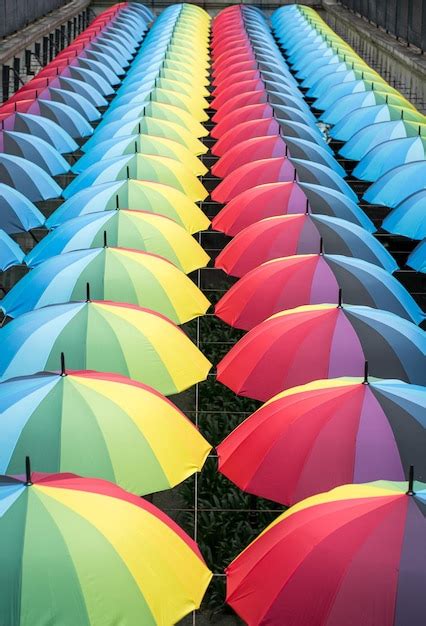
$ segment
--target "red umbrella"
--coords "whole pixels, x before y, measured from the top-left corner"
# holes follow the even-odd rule
[[[225,76],[217,83],[211,95],[215,98],[221,95],[227,88],[232,87],[238,84],[260,79],[260,72],[256,69],[232,73]]]
[[[225,80],[229,79],[229,77],[237,75],[241,73],[251,72],[258,69],[257,62],[253,59],[246,59],[238,62],[234,62],[230,65],[225,66],[227,67],[220,67],[215,71],[213,72],[214,76],[212,83],[215,87],[223,84]],[[238,79],[238,75],[236,78]]]
[[[255,327],[236,343],[217,366],[217,379],[238,394],[259,400],[265,401],[285,389],[310,382],[314,380],[344,376],[363,376],[365,361],[369,361],[372,376],[396,378],[417,384],[425,384],[426,380],[424,365],[424,332],[414,324],[391,313],[361,306],[339,306],[325,304],[305,306],[278,313]]]
[[[273,109],[269,103],[259,103],[257,104],[250,104],[239,108],[230,112],[221,119],[211,131],[211,135],[215,138],[219,138],[239,124],[246,121],[264,119],[273,117]]]
[[[213,61],[212,65],[214,77],[220,72],[233,67],[242,62],[254,62],[254,54],[252,50],[248,49],[246,44],[244,44],[233,48],[234,51],[224,52]]]
[[[259,79],[252,80],[248,80],[234,84],[230,86],[225,89],[213,100],[210,107],[216,110],[222,107],[228,100],[236,95],[246,92],[255,91],[253,90],[264,91],[265,87],[263,81]]]
[[[216,162],[211,169],[213,175],[223,178],[239,167],[249,162],[256,161],[262,159],[278,157],[284,157],[286,154],[286,145],[280,136],[271,135],[269,136],[255,137],[239,143],[233,147]]]
[[[212,118],[212,120],[216,123],[220,122],[223,117],[229,113],[242,107],[252,104],[266,103],[268,99],[267,91],[253,91],[239,94],[229,99],[228,102],[223,105],[220,110],[216,111]]]
[[[214,47],[212,43],[212,54],[213,62],[220,59],[225,58],[225,55],[232,55],[234,50],[239,51],[245,50],[249,51],[251,49],[247,35],[242,34],[236,35],[223,41],[219,42]]]
[[[255,186],[236,196],[213,218],[212,223],[213,228],[230,236],[234,236],[248,226],[268,217],[278,216],[289,214],[305,213],[309,207],[306,195],[296,182],[280,182]]]
[[[277,158],[263,159],[245,164],[234,170],[217,186],[211,194],[213,200],[223,203],[231,200],[243,192],[255,186],[275,182],[287,182],[296,180],[296,170],[288,158],[284,157],[275,157]]]
[[[221,156],[223,155],[234,146],[248,139],[256,137],[270,135],[279,136],[280,128],[278,122],[272,118],[268,119],[256,120],[251,120],[238,124],[235,128],[231,129],[216,142],[212,149],[212,153],[217,156]]]

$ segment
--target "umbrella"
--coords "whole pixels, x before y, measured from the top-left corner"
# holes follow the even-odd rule
[[[193,201],[202,201],[207,197],[208,193],[196,176],[177,160],[167,157],[143,154],[133,154],[103,160],[91,166],[72,181],[63,192],[63,197],[68,198],[83,189],[98,184],[121,180],[134,179],[165,184],[181,191]]]
[[[31,93],[36,90],[48,87],[56,88],[78,94],[82,96],[94,106],[99,107],[107,106],[108,102],[93,86],[84,81],[59,75],[55,77],[38,78],[37,76],[27,83],[17,92],[12,96],[14,97],[21,93],[28,91]]]
[[[330,153],[327,148],[327,144],[320,145],[307,140],[294,137],[288,137],[284,136],[283,139],[287,147],[291,158],[300,160],[311,161],[319,165],[326,166],[333,170],[338,175],[341,177],[345,177],[346,173],[344,169]]]
[[[0,519],[2,561],[5,574],[2,581],[3,601],[3,620],[16,625],[44,623],[52,618],[63,626],[82,625],[111,626],[115,623],[173,624],[199,606],[211,577],[196,544],[166,515],[148,502],[106,481],[79,477],[73,474],[33,474],[27,462],[27,477],[1,477],[0,496],[2,515]],[[167,603],[163,602],[167,592]]]
[[[182,163],[189,170],[197,176],[201,176],[207,173],[207,169],[198,158],[189,151],[188,148],[177,142],[167,138],[144,134],[135,134],[103,141],[95,146],[87,152],[76,162],[72,168],[73,172],[80,173],[101,160],[113,158],[119,156],[136,153],[169,157]]]
[[[362,304],[392,312],[417,324],[421,323],[425,317],[420,308],[400,282],[385,270],[363,260],[344,256],[319,253],[276,258],[253,269],[246,274],[225,293],[215,307],[215,315],[233,327],[249,330],[277,312],[309,304],[339,303],[339,290],[343,290],[346,304]]]
[[[246,140],[251,138],[271,135],[275,136],[279,135],[279,127],[278,122],[272,118],[271,119],[251,120],[241,123],[224,134],[212,147],[212,153],[216,156],[223,156],[235,146]]]
[[[67,366],[74,370],[88,369],[124,375],[146,384],[167,395],[178,393],[204,379],[211,366],[209,362],[183,332],[172,322],[158,313],[132,305],[108,302],[93,302],[89,301],[49,306],[23,314],[0,329],[0,337],[2,348],[0,356],[0,380],[36,373],[45,370],[54,370],[59,362],[61,351],[67,355]]]
[[[200,142],[200,141],[184,128],[173,122],[157,119],[153,117],[144,116],[124,123],[121,121],[113,122],[98,130],[94,134],[82,147],[83,152],[87,152],[99,143],[114,138],[120,138],[128,136],[132,134],[145,134],[168,138],[184,145],[195,155],[200,155],[205,153],[209,149]]]
[[[207,312],[210,303],[192,281],[172,263],[159,256],[140,251],[106,247],[69,252],[54,256],[39,264],[19,281],[14,286],[0,302],[0,307],[8,317],[16,317],[26,312],[45,306],[84,299],[88,283],[93,299],[128,303],[146,307],[162,314],[179,325]]]
[[[236,95],[241,93],[250,92],[255,90],[262,91],[265,89],[263,81],[259,78],[255,78],[255,79],[236,82],[222,90],[220,94],[215,97],[211,104],[211,108],[219,111],[225,103]]]
[[[0,271],[4,271],[13,266],[18,265],[22,263],[25,255],[17,243],[14,242],[11,238],[5,231],[0,229]]]
[[[55,176],[69,171],[70,167],[67,162],[56,149],[43,139],[24,133],[13,131],[0,131],[0,152],[24,158],[39,166],[51,176]]]
[[[395,209],[390,212],[382,223],[382,227],[385,231],[410,238],[416,240],[420,240],[426,237],[426,215],[424,210],[426,198],[426,188],[409,196],[398,205]]]
[[[424,452],[426,441],[426,424],[423,411],[426,406],[426,388],[394,380],[371,380],[356,377],[317,381],[279,393],[249,417],[218,446],[219,470],[242,489],[268,499],[287,505],[292,505],[305,498],[347,483],[362,483],[380,479],[403,480],[410,464],[415,464],[417,474],[424,479],[426,475],[426,459]]]
[[[356,194],[340,174],[326,165],[313,161],[291,158],[292,163],[296,169],[298,178],[301,182],[313,184],[328,188],[341,193],[356,202],[358,198]]]
[[[144,251],[159,255],[167,259],[185,273],[189,273],[207,265],[209,258],[200,245],[184,228],[171,219],[164,216],[147,212],[122,209],[123,210],[91,213],[67,221],[51,232],[36,245],[27,255],[25,261],[28,266],[32,267],[53,256],[64,253],[87,248],[97,248],[103,245],[105,232],[109,245],[124,248]]]
[[[328,89],[326,93],[315,101],[314,108],[318,110],[325,111],[331,107],[335,103],[339,101],[342,97],[360,92],[370,91],[381,91],[386,90],[389,94],[394,93],[398,95],[397,91],[386,84],[384,80],[373,81],[361,80],[355,80],[353,81],[343,82]]]
[[[215,138],[219,138],[239,124],[248,121],[252,120],[271,119],[273,116],[273,109],[268,103],[258,103],[245,105],[226,114],[221,120],[216,123],[211,132],[211,136]]]
[[[44,140],[61,153],[68,153],[77,150],[78,146],[68,133],[62,129],[60,125],[49,119],[37,115],[33,115],[26,113],[15,113],[2,120],[1,125],[1,130],[11,130],[23,133],[27,133],[34,137],[38,137]]]
[[[426,371],[424,367],[426,344],[425,333],[414,324],[389,312],[362,306],[339,306],[325,304],[305,306],[278,313],[258,325],[237,342],[217,366],[217,379],[240,395],[265,401],[285,389],[319,379],[362,375],[365,361],[369,361],[371,375],[375,377],[394,378],[421,385],[426,385]]]
[[[93,128],[85,118],[73,108],[68,105],[58,102],[39,98],[35,100],[27,100],[3,105],[0,111],[1,119],[6,120],[8,116],[18,112],[37,115],[50,119],[56,123],[73,138],[79,138],[88,136],[93,133]]]
[[[348,159],[359,161],[371,150],[377,146],[383,143],[394,139],[406,137],[414,137],[426,134],[426,125],[407,121],[400,119],[396,121],[386,121],[368,125],[357,132],[340,148],[339,153],[344,157]]]
[[[421,597],[426,575],[424,558],[426,527],[425,517],[426,485],[421,483],[380,481],[362,485],[347,485],[305,500],[279,517],[245,550],[227,567],[227,601],[249,626],[264,624],[272,626],[304,626],[308,624],[378,624],[389,626],[404,624],[420,626],[424,620],[424,605]]]
[[[30,201],[37,201],[59,197],[62,191],[58,184],[41,168],[37,165],[26,159],[4,153],[0,153],[0,182],[10,187],[26,196]]]
[[[274,183],[259,185],[246,190],[231,200],[215,217],[212,222],[213,228],[229,235],[233,236],[249,225],[267,217],[280,216],[291,213],[305,213],[309,208],[314,215],[319,213],[344,219],[361,226],[370,232],[374,232],[375,228],[362,210],[350,199],[338,192],[318,185],[311,185],[307,183],[285,182]]]
[[[409,256],[407,261],[407,265],[412,268],[419,272],[426,273],[426,239],[423,239],[423,241],[419,243],[413,251]]]
[[[64,357],[62,373],[46,373],[13,379],[0,384],[1,419],[3,431],[8,433],[3,442],[0,466],[2,473],[15,474],[20,472],[24,452],[31,457],[32,464],[40,471],[54,473],[74,470],[85,476],[110,480],[137,495],[147,494],[171,488],[202,468],[210,447],[190,421],[166,398],[151,388],[123,376],[85,371],[80,372],[66,371]]]
[[[363,70],[355,68],[351,68],[345,63],[340,63],[335,66],[334,71],[330,72],[331,66],[324,67],[322,72],[318,72],[317,80],[311,84],[309,80],[303,82],[302,86],[307,87],[306,96],[314,99],[322,97],[328,90],[336,85],[361,79],[372,81],[376,81],[381,78],[377,73],[371,70]],[[325,116],[328,112],[342,109],[341,105],[344,101],[353,110],[360,106],[364,106],[364,102],[374,102],[375,95],[380,92],[373,91],[351,93],[338,99],[321,117],[325,120]],[[393,94],[385,94],[406,105],[408,104],[406,100]],[[332,119],[329,123],[335,123],[336,120]],[[385,83],[382,89],[386,89]],[[355,106],[352,106],[355,101]]]
[[[409,102],[399,95],[386,93],[385,91],[368,91],[348,95],[341,98],[331,105],[320,117],[321,121],[327,124],[334,125],[345,119],[350,114],[367,107],[369,108],[375,105],[386,104],[397,106],[399,112],[398,117],[401,118],[401,110],[403,110],[403,117],[415,121],[420,121],[419,114]]]
[[[390,207],[396,207],[410,196],[419,191],[426,189],[426,160],[420,160],[394,168],[382,176],[374,183],[370,186],[364,194],[363,199],[370,203],[375,204],[384,205]]]
[[[9,234],[15,234],[21,232],[26,232],[34,228],[42,226],[46,219],[33,203],[25,196],[14,188],[0,182],[0,229]]]
[[[18,106],[20,101],[27,101],[41,99],[47,101],[52,101],[65,104],[74,109],[84,118],[89,122],[97,120],[102,116],[94,104],[83,95],[68,90],[54,87],[48,84],[44,88],[32,89],[28,88],[21,92],[16,93],[8,102],[16,102]],[[45,82],[50,81],[46,77]]]
[[[232,97],[219,109],[215,113],[211,120],[217,123],[223,119],[227,114],[240,108],[246,106],[253,104],[266,103],[268,99],[268,95],[265,91],[259,90],[240,93]]]
[[[426,160],[426,140],[420,136],[416,137],[408,137],[391,140],[378,145],[371,150],[363,157],[355,168],[352,173],[357,179],[373,182],[391,170],[404,164],[416,161]]]
[[[95,212],[116,210],[122,207],[167,216],[185,228],[188,232],[193,233],[207,229],[210,223],[204,213],[182,192],[168,185],[153,182],[130,180],[119,181],[90,186],[79,191],[63,203],[46,221],[46,227],[53,228],[75,217]]]
[[[230,275],[240,277],[267,261],[280,257],[301,254],[310,254],[319,252],[322,246],[331,255],[337,254],[360,258],[392,272],[399,268],[392,256],[376,238],[362,228],[348,221],[322,215],[302,214],[290,214],[263,219],[250,225],[241,231],[228,243],[215,260],[215,267],[220,268]]]
[[[219,177],[224,178],[230,174],[236,169],[245,164],[268,158],[285,157],[287,150],[286,145],[281,137],[277,135],[270,135],[251,138],[236,144],[217,161],[211,169],[212,174]]]
[[[292,137],[309,141],[318,145],[325,150],[329,151],[331,155],[333,154],[331,149],[325,141],[322,132],[315,126],[308,126],[307,124],[281,118],[279,121],[280,130],[283,137],[287,138]]]

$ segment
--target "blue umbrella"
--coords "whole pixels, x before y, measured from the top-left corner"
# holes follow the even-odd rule
[[[15,234],[21,232],[26,232],[34,228],[44,225],[45,218],[33,203],[21,193],[15,189],[0,182],[0,228],[9,234]]]
[[[416,117],[420,115],[407,109],[403,109],[387,104],[378,104],[353,111],[342,119],[331,129],[330,134],[331,137],[340,141],[347,141],[360,130],[373,124],[404,117],[412,121],[416,121]]]
[[[342,72],[346,72],[351,68],[351,64],[344,61],[338,61],[333,64],[329,64],[317,69],[316,73],[306,78],[302,81],[301,86],[306,89],[309,89],[317,85],[320,85],[322,80],[323,79],[331,75],[338,75]],[[309,90],[306,94],[309,95]]]
[[[329,89],[322,97],[317,99],[314,104],[314,108],[324,111],[328,109],[337,101],[341,98],[347,95],[372,90],[372,83],[362,80],[355,80],[339,84]],[[378,85],[376,89],[381,89]]]
[[[0,153],[0,182],[12,187],[26,196],[29,200],[36,201],[45,200],[51,198],[56,198],[60,196],[62,191],[58,184],[42,169],[37,165],[27,160],[20,157]]]
[[[394,209],[385,219],[382,224],[382,228],[390,233],[400,235],[416,240],[421,240],[426,237],[426,213],[425,209],[426,203],[426,190],[421,190],[409,196]]]
[[[350,198],[339,191],[319,185],[301,182],[298,183],[303,190],[309,201],[310,205],[316,213],[321,213],[347,220],[356,224],[362,227],[371,233],[376,231],[374,225],[361,208]]]
[[[288,146],[291,157],[311,161],[328,167],[335,171],[339,176],[344,177],[346,173],[343,167],[338,162],[324,147],[312,142],[292,137],[287,137],[283,136],[286,145]]]
[[[67,90],[82,96],[91,103],[95,107],[107,106],[108,102],[95,88],[86,82],[73,78],[59,75],[51,81],[55,86],[58,85],[63,90]]]
[[[426,273],[426,239],[422,240],[413,251],[408,258],[407,263],[408,266],[418,271],[419,272]]]
[[[93,128],[83,116],[77,111],[68,105],[58,102],[39,98],[34,102],[34,107],[37,107],[41,116],[50,119],[58,124],[72,137],[77,137],[77,138],[89,136],[93,133]]]
[[[69,65],[67,69],[71,77],[86,82],[93,87],[103,96],[108,96],[114,94],[114,89],[102,76],[90,69],[73,65]]]
[[[331,125],[335,125],[347,116],[348,114],[361,108],[374,106],[378,103],[376,99],[376,92],[372,91],[366,91],[344,96],[335,102],[326,110],[322,114],[320,118],[323,122]]]
[[[356,80],[361,73],[359,70],[349,69],[346,63],[339,64],[340,70],[337,68],[333,71],[331,73],[329,69],[327,73],[322,72],[323,75],[310,87],[306,94],[310,98],[320,98],[331,88],[339,84]],[[372,80],[376,80],[379,78],[377,74],[365,71],[366,72],[361,72],[365,79]],[[339,99],[332,107],[336,106],[340,101]],[[348,98],[350,96],[344,96],[344,98]],[[351,96],[355,96],[355,94],[351,94]],[[327,66],[330,68],[334,66]]]
[[[316,119],[311,112],[302,111],[301,109],[292,106],[274,105],[274,114],[277,119],[279,123],[283,120],[288,120],[296,122],[312,127],[316,128]]]
[[[290,160],[295,167],[299,180],[305,182],[318,185],[338,191],[346,196],[354,202],[357,202],[358,198],[356,194],[344,179],[332,169],[319,163],[306,160],[291,158]]]
[[[80,94],[68,90],[52,87],[48,87],[49,96],[51,101],[59,102],[68,105],[80,114],[84,118],[90,122],[97,120],[101,117],[101,115],[97,108],[84,96]]]
[[[418,136],[416,137],[408,137],[391,140],[380,144],[366,154],[353,171],[353,175],[358,179],[373,182],[385,174],[390,170],[407,163],[424,160],[426,157],[426,139]]]
[[[281,119],[279,122],[280,127],[282,131],[282,135],[292,137],[303,139],[313,142],[319,145],[333,154],[331,148],[327,145],[321,132],[317,127],[308,126],[299,122],[290,121],[290,120]]]
[[[358,161],[362,159],[368,152],[381,143],[395,139],[404,137],[421,135],[426,136],[426,125],[402,120],[388,121],[372,124],[358,131],[338,152],[346,158]]]
[[[363,197],[367,202],[391,207],[395,207],[405,200],[409,196],[426,188],[426,160],[422,160],[400,166],[389,171],[369,187]]]
[[[68,172],[70,170],[70,166],[57,150],[44,140],[38,137],[23,133],[12,131],[0,131],[0,143],[4,153],[21,157],[27,159],[40,167],[52,176]]]
[[[137,105],[145,103],[149,101],[149,96],[151,92],[155,85],[155,78],[150,85],[137,90],[131,90],[123,91],[122,96],[118,93],[109,107],[108,111],[112,111],[118,108],[123,106],[132,104]]]
[[[114,86],[120,83],[120,79],[112,70],[107,67],[104,63],[90,59],[86,57],[80,56],[78,58],[79,66],[86,69],[90,70],[96,73],[103,78],[106,82],[112,86]]]
[[[6,232],[0,229],[0,270],[3,271],[7,270],[8,268],[22,263],[25,255],[17,243],[12,240],[10,236],[6,234]]]
[[[77,150],[78,145],[67,132],[62,129],[56,122],[41,116],[25,113],[15,113],[1,122],[1,129],[8,130],[13,130],[18,132],[27,133],[35,137],[39,137],[47,142],[55,148],[61,153],[69,153]]]
[[[100,62],[112,71],[116,75],[120,77],[126,73],[125,68],[126,64],[121,63],[109,54],[107,54],[104,52],[92,50],[87,46],[84,51],[84,56],[89,59]]]

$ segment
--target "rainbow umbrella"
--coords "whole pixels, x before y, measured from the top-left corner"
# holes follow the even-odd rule
[[[375,227],[362,210],[351,199],[337,191],[321,186],[307,183],[285,182],[277,182],[255,186],[239,194],[229,202],[225,206],[214,218],[212,222],[213,228],[229,235],[234,236],[248,226],[268,217],[280,216],[288,214],[305,213],[309,211],[315,214],[323,214],[344,219],[360,226],[371,232],[375,232]]]
[[[208,264],[209,258],[200,245],[184,228],[168,217],[147,212],[122,209],[123,210],[91,213],[67,221],[51,232],[36,245],[27,255],[25,261],[28,266],[32,267],[49,258],[62,253],[91,248],[98,248],[102,246],[104,241],[104,233],[106,233],[108,244],[112,246],[143,251],[159,255],[167,259],[187,274]]]
[[[127,154],[135,154],[135,153],[168,157],[177,160],[187,167],[191,172],[197,176],[201,176],[207,173],[207,169],[199,159],[189,151],[187,147],[171,139],[145,134],[134,134],[132,135],[110,139],[99,143],[83,155],[75,164],[72,169],[73,172],[80,173],[84,171],[89,167],[103,159],[109,159]]]
[[[11,267],[22,263],[25,255],[17,243],[4,231],[0,229],[0,271],[4,271]]]
[[[105,247],[73,251],[54,256],[41,263],[17,282],[0,302],[0,309],[8,316],[13,318],[35,309],[54,304],[83,300],[89,283],[91,295],[94,299],[133,304],[145,307],[162,314],[178,324],[184,323],[206,312],[210,304],[194,282],[169,261],[157,255],[123,248]]]
[[[371,233],[356,225],[345,220],[328,216],[305,213],[305,214],[283,215],[263,219],[248,226],[241,231],[229,242],[215,259],[215,266],[230,275],[240,277],[267,261],[284,256],[300,254],[310,254],[319,252],[322,246],[328,253],[356,257],[375,264],[391,273],[398,269],[398,265],[390,254]]]
[[[54,228],[76,217],[102,211],[114,211],[122,208],[162,215],[168,217],[186,229],[189,233],[193,233],[208,229],[210,222],[201,209],[182,192],[166,184],[128,179],[124,181],[116,181],[87,187],[76,193],[63,203],[46,221],[46,227]]]
[[[133,154],[103,160],[93,165],[75,178],[62,193],[64,198],[69,198],[80,190],[93,185],[120,180],[134,179],[165,184],[183,192],[194,202],[203,200],[207,197],[208,193],[201,183],[191,171],[181,163],[172,158],[162,156],[142,154]]]
[[[264,401],[285,389],[319,379],[363,375],[365,361],[369,362],[372,376],[384,378],[397,378],[417,385],[426,385],[425,355],[426,349],[426,334],[414,324],[389,312],[362,306],[349,306],[324,304],[305,306],[278,313],[256,326],[234,345],[217,366],[217,379],[238,394]]]
[[[130,624],[140,622],[147,626],[176,623],[188,613],[198,608],[211,577],[196,544],[167,516],[148,502],[106,481],[79,477],[73,474],[33,474],[27,462],[27,477],[2,477],[0,481],[0,499],[2,514],[0,521],[0,547],[2,555],[2,620],[15,626],[53,621],[64,626],[112,626],[118,622]]]
[[[426,388],[394,380],[370,380],[366,378],[342,378],[317,381],[285,391],[272,398],[235,429],[218,447],[219,470],[242,489],[259,496],[287,505],[292,505],[305,498],[347,483],[362,483],[380,479],[403,480],[410,464],[414,464],[418,475],[423,481],[426,477],[426,421],[424,416],[426,404]]]
[[[419,272],[426,273],[426,239],[423,239],[416,247],[409,256],[407,261],[407,265],[412,268]]]
[[[59,362],[61,352],[66,353],[68,368],[75,370],[87,369],[124,375],[146,384],[167,395],[178,393],[206,378],[211,364],[181,330],[170,320],[158,313],[137,306],[108,302],[87,301],[49,306],[23,314],[0,329],[0,338],[2,349],[0,356],[0,380],[36,373],[45,370],[54,370]]]
[[[123,376],[85,371],[75,372],[66,370],[64,357],[62,364],[62,373],[46,373],[13,379],[0,384],[1,423],[4,435],[0,457],[0,473],[19,474],[24,454],[30,455],[34,467],[43,472],[67,472],[73,470],[84,476],[109,480],[138,495],[147,494],[171,488],[202,468],[210,447],[190,421],[166,398],[151,388]]]
[[[255,626],[266,623],[272,626],[304,626],[308,624],[379,624],[383,626],[420,625],[424,622],[424,608],[422,594],[426,573],[424,554],[426,531],[425,507],[426,501],[426,484],[411,480],[407,482],[378,481],[362,485],[346,485],[303,501],[290,509],[278,518],[227,567],[227,601],[248,625]]]
[[[215,307],[215,315],[230,325],[248,331],[277,312],[309,304],[338,303],[340,289],[345,295],[345,302],[349,304],[362,304],[392,312],[419,325],[426,317],[409,293],[394,276],[385,270],[363,260],[344,256],[319,253],[315,254],[280,257],[264,263],[248,272],[225,293]]]

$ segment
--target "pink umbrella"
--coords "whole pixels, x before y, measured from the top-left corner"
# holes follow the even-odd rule
[[[234,146],[217,161],[213,166],[211,170],[214,175],[223,178],[242,165],[250,162],[268,158],[281,157],[286,156],[286,146],[281,136],[271,135],[270,136],[256,137],[248,139]]]

